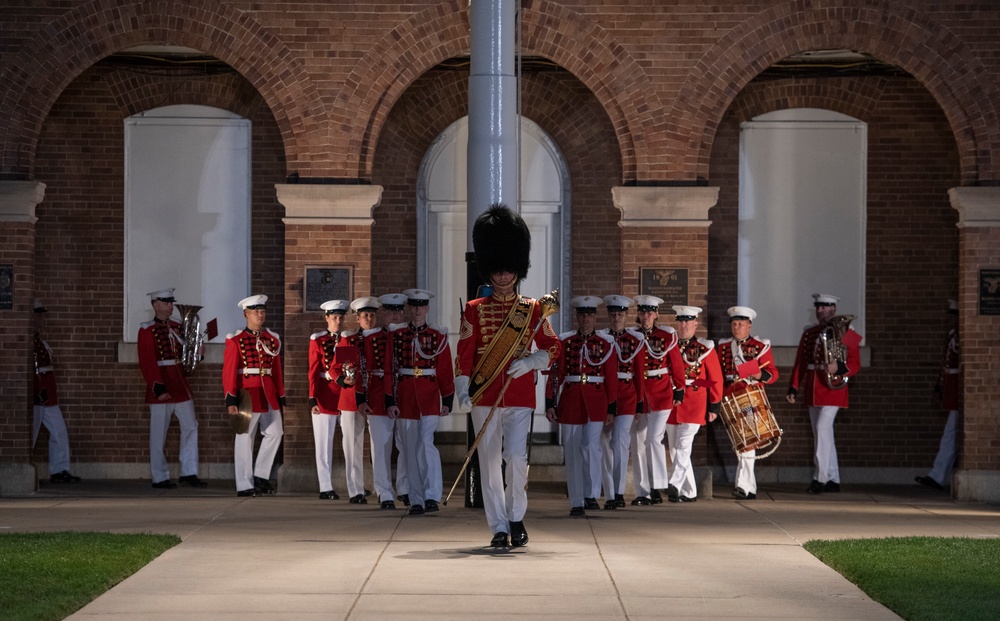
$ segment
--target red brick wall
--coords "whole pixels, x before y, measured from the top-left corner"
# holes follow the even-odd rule
[[[33,251],[36,233],[36,224],[5,221],[0,224],[0,264],[12,266],[14,276],[13,287],[14,297],[13,308],[0,311],[0,341],[4,344],[0,349],[0,420],[10,421],[0,427],[0,462],[23,462],[28,454],[31,434],[31,409],[33,394],[33,356],[32,322],[34,272],[35,268]]]

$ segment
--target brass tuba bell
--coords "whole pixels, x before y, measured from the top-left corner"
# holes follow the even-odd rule
[[[850,314],[836,315],[829,319],[820,336],[822,344],[825,365],[836,362],[842,362],[846,363],[848,351],[842,340],[855,316]],[[847,386],[849,378],[842,375],[831,373],[826,369],[822,370],[821,379],[826,386],[833,390],[840,390]]]
[[[191,375],[202,358],[206,334],[202,330],[198,312],[203,306],[180,304],[174,304],[181,316],[181,332],[180,336],[182,348],[180,362],[186,374]]]

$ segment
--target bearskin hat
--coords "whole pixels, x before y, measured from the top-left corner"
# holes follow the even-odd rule
[[[530,263],[530,251],[531,245],[530,232],[524,220],[516,213],[504,205],[493,205],[475,221],[473,229],[473,244],[478,270],[484,281],[488,283],[492,274],[505,271],[515,274],[522,280],[526,278]]]

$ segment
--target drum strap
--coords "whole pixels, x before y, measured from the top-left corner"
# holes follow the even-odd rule
[[[508,361],[520,355],[531,344],[527,342],[533,328],[530,321],[536,302],[531,299],[520,296],[512,307],[472,372],[469,392],[472,403],[477,404],[485,390],[500,376]]]

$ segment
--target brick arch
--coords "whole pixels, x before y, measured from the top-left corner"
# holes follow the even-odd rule
[[[972,51],[950,31],[918,12],[887,0],[836,0],[822,5],[794,0],[764,10],[723,36],[691,70],[669,113],[667,168],[661,173],[667,179],[690,180],[707,175],[714,134],[727,108],[749,81],[773,63],[801,51],[846,48],[868,53],[910,72],[930,92],[948,119],[959,149],[963,184],[1000,179],[1000,130],[993,95],[974,79],[987,71]],[[947,50],[948,54],[928,54],[934,50]]]
[[[7,74],[0,81],[0,177],[18,179],[31,178],[38,135],[49,110],[66,86],[92,64],[118,50],[144,43],[165,41],[198,49],[215,56],[241,73],[268,104],[280,129],[289,169],[312,175],[315,163],[308,161],[310,142],[323,143],[317,136],[326,136],[326,116],[315,86],[308,77],[301,63],[279,39],[243,12],[220,3],[189,0],[167,3],[144,0],[127,1],[113,6],[99,0],[92,0],[61,15],[43,27],[8,64]]]
[[[241,75],[231,74],[217,79],[212,84],[202,80],[187,80],[177,88],[172,88],[169,93],[163,93],[159,88],[149,88],[146,76],[138,76],[124,72],[115,72],[104,78],[124,118],[159,107],[182,104],[192,104],[208,106],[229,111],[249,119],[263,106],[256,90]]]
[[[647,174],[663,141],[656,138],[663,135],[663,107],[642,68],[609,33],[585,17],[550,0],[522,0],[523,54],[543,56],[571,72],[597,97],[615,129],[621,155],[624,182]],[[345,163],[344,176],[370,177],[376,144],[388,113],[406,88],[424,72],[444,60],[468,52],[470,46],[468,14],[465,3],[451,0],[415,14],[383,37],[359,63],[347,81],[353,90],[344,89],[335,107],[333,127],[345,127],[341,140],[334,140],[333,159]],[[414,46],[413,41],[426,42],[424,46]]]
[[[821,108],[844,114],[865,122],[871,118],[871,112],[878,103],[884,79],[863,81],[859,88],[857,83],[852,84],[852,88],[847,88],[842,84],[807,82],[801,82],[784,86],[779,92],[772,88],[756,88],[751,84],[739,94],[731,109],[737,121],[741,123],[766,113],[791,108]]]

